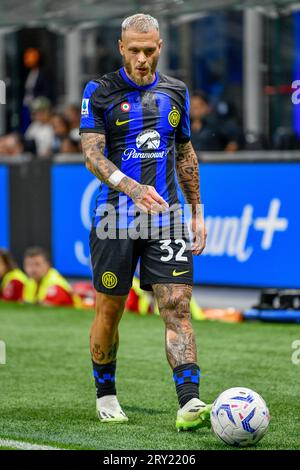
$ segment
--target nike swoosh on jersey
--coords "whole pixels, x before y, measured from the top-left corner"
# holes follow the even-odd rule
[[[180,272],[178,272],[174,269],[172,274],[174,277],[182,275],[189,272],[189,270]]]
[[[125,124],[134,120],[136,120],[136,118],[132,118],[132,119],[121,121],[118,119],[117,120],[115,123],[117,126],[120,126]]]

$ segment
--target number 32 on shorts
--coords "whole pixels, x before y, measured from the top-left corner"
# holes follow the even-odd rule
[[[170,240],[162,240],[160,241],[161,247],[160,245],[161,250],[166,250],[168,254],[160,256],[160,260],[164,262],[170,261],[174,256],[174,251],[172,247],[170,245],[173,240],[168,239]],[[183,256],[183,254],[186,248],[186,244],[185,240],[181,239],[175,239],[174,241],[176,245],[181,245],[181,246],[178,252],[176,253],[175,258],[176,261],[188,261],[188,257],[187,256]]]

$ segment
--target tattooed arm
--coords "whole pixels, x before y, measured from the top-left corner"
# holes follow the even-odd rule
[[[104,134],[94,133],[82,133],[81,136],[82,146],[86,167],[101,181],[111,188],[124,193],[131,197],[137,206],[144,211],[149,211],[153,213],[164,211],[168,205],[160,195],[156,191],[154,187],[140,184],[133,179],[121,173],[118,167],[104,155],[104,151],[106,143],[106,139]],[[116,180],[112,176],[116,171],[118,176]]]
[[[128,177],[124,176],[117,186],[114,185],[108,180],[114,172],[118,170],[117,166],[107,158],[105,157],[104,152],[106,141],[105,135],[96,133],[83,133],[81,135],[82,147],[86,166],[90,172],[94,174],[99,180],[103,182],[111,188],[124,192],[127,194],[131,191],[136,190],[139,184],[134,180]]]
[[[176,144],[177,155],[176,162],[176,169],[177,173],[178,181],[187,203],[192,206],[192,213],[196,215],[201,210],[200,205],[200,186],[199,179],[198,162],[196,154],[190,141],[182,144]]]
[[[205,247],[206,238],[207,236],[202,211],[200,197],[200,186],[198,164],[197,156],[190,141],[186,143],[176,145],[177,154],[176,163],[176,170],[179,184],[187,203],[191,205],[192,215],[192,229],[194,236],[194,242],[192,248],[192,254],[200,255]]]

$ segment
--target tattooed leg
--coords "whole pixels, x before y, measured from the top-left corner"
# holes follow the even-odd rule
[[[96,293],[96,316],[91,327],[90,338],[90,348],[92,360],[98,364],[106,364],[116,360],[118,347],[119,343],[118,326],[122,316],[126,299],[127,296],[111,296],[100,293]]]
[[[167,359],[172,369],[183,364],[197,362],[197,356],[195,336],[191,322],[190,308],[189,308],[192,292],[192,287],[184,284],[154,284],[152,286],[158,305],[161,316],[165,323],[165,342]]]

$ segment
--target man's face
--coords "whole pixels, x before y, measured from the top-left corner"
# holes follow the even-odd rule
[[[16,136],[11,134],[6,136],[5,144],[6,146],[6,154],[9,155],[20,155],[23,151],[24,149],[20,142],[18,140]]]
[[[38,122],[42,124],[45,124],[49,122],[50,120],[50,114],[48,110],[38,110],[40,111],[35,111],[33,114],[33,120]]]
[[[131,30],[124,31],[122,35],[122,40],[119,40],[119,49],[122,56],[126,72],[131,79],[139,86],[143,86],[151,84],[154,80],[154,76],[157,65],[162,44],[162,41],[159,36],[159,32],[155,29],[154,29],[146,33],[142,33]]]
[[[208,115],[210,111],[210,107],[206,102],[205,100],[198,96],[192,96],[190,102],[190,115],[191,119],[201,119]]]
[[[35,255],[37,256],[25,257],[24,262],[24,269],[27,275],[31,278],[38,282],[46,275],[50,267],[50,263],[46,260],[44,256],[40,255]]]
[[[54,133],[56,136],[60,136],[62,137],[68,135],[68,128],[65,123],[60,117],[56,116],[54,116],[53,118],[52,116],[51,122]]]

